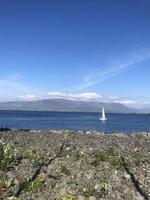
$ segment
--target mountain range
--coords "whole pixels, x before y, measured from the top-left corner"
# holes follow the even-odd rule
[[[143,111],[141,110],[142,111],[132,108],[130,108],[122,104],[118,103],[98,102],[93,102],[77,101],[65,99],[43,99],[45,100],[27,101],[21,101],[1,102],[0,105],[0,110],[15,110],[34,111],[51,111],[70,112],[100,112],[102,107],[105,107],[106,112],[117,113],[139,113]]]

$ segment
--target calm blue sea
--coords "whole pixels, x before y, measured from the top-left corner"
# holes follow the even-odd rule
[[[121,131],[123,132],[142,131],[150,131],[150,114],[107,114],[108,120],[105,122],[100,122],[99,117],[100,113],[91,113],[69,112],[38,112],[18,111],[0,111],[0,127],[16,128],[21,129],[34,129],[38,130],[57,129],[62,129],[83,130],[85,131],[93,129],[100,131],[111,132]]]

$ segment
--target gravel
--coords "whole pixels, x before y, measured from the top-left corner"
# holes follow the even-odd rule
[[[24,131],[10,130],[5,132],[0,132],[0,199],[13,200],[97,200],[101,199],[114,200],[146,200],[150,199],[150,133],[134,133],[128,134],[118,133],[110,134],[93,131],[85,132],[76,132],[67,130],[31,131]],[[11,154],[11,159],[9,158],[9,154]]]

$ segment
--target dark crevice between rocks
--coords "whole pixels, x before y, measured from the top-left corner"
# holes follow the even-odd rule
[[[64,148],[66,145],[65,141],[61,146],[57,154],[47,162],[43,162],[40,164],[39,165],[37,169],[31,178],[27,181],[22,182],[20,185],[18,190],[14,196],[17,197],[19,197],[22,192],[27,188],[28,184],[34,181],[40,173],[42,168],[51,164],[51,162],[55,160],[58,156],[64,149]]]
[[[49,175],[49,179],[52,179],[57,180],[59,178],[55,177],[57,176]]]
[[[134,185],[134,186],[139,193],[144,199],[145,200],[149,200],[148,195],[141,189],[139,181],[137,180],[132,172],[130,172],[130,170],[126,162],[125,163],[125,159],[122,157],[121,157],[123,164],[125,170],[130,177],[131,180]]]
[[[17,197],[20,195],[23,190],[27,187],[28,183],[34,181],[36,178],[40,173],[41,169],[43,165],[42,163],[41,166],[40,164],[38,168],[31,178],[27,181],[21,183],[18,190],[14,196]]]

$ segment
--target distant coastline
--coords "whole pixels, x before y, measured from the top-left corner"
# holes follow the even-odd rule
[[[64,110],[60,111],[50,110],[52,111],[44,110],[9,110],[5,109],[5,110],[0,109],[0,112],[8,112],[6,111],[11,112],[43,112],[47,113],[45,112],[49,113],[47,112],[56,113],[100,113],[100,111],[66,111]],[[125,115],[132,114],[130,115],[134,114],[138,115],[142,114],[146,115],[150,115],[150,112],[128,112],[130,113],[122,112],[113,112],[109,111],[109,112],[106,113],[109,114],[120,114]]]
[[[119,103],[103,102],[93,102],[79,101],[64,99],[43,99],[45,100],[27,101],[18,101],[4,102],[0,102],[0,110],[4,110],[25,111],[42,111],[61,112],[100,112],[103,106],[104,108],[105,106],[105,111],[108,113],[150,113],[150,109],[139,109],[131,108]]]

